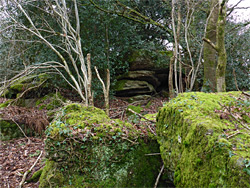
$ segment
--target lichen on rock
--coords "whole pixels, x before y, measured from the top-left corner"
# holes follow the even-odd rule
[[[230,137],[235,131],[235,123],[231,119],[223,118],[215,111],[222,110],[222,105],[232,105],[237,102],[236,98],[240,96],[240,92],[218,93],[196,93],[193,92],[181,94],[169,102],[160,110],[157,116],[157,131],[161,154],[165,165],[168,170],[170,178],[173,180],[176,187],[250,187],[250,172],[250,154],[249,150],[250,146],[250,138],[249,131],[243,128],[238,128],[239,134]]]
[[[45,147],[47,155],[47,162],[40,178],[40,187],[95,187],[152,187],[157,176],[161,161],[160,156],[145,156],[145,154],[158,152],[159,146],[155,139],[147,137],[143,131],[132,124],[118,120],[111,119],[100,109],[93,107],[86,107],[81,104],[73,103],[63,107],[57,117],[51,124],[46,131],[47,138],[45,142]]]

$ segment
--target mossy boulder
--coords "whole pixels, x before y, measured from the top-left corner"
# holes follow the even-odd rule
[[[48,85],[47,85],[46,81],[49,77],[49,75],[47,74],[41,74],[37,75],[31,75],[25,76],[17,80],[11,84],[10,85],[3,93],[2,96],[8,98],[15,98],[19,96],[20,94],[21,93],[29,89],[29,91],[24,94],[26,95],[22,97],[25,98],[32,98],[29,96],[33,96],[34,94],[39,95],[40,95],[41,94],[43,89],[47,90]],[[36,90],[36,92],[33,91]],[[39,97],[41,96],[37,96]],[[38,91],[39,90],[41,91]]]
[[[39,110],[49,110],[47,111],[53,110],[57,108],[59,108],[63,106],[63,105],[66,101],[66,100],[59,92],[57,93],[51,93],[47,95],[40,99],[36,100],[36,102],[35,106],[39,108]]]
[[[179,96],[167,103],[159,112],[157,116],[157,127],[158,141],[160,145],[160,152],[165,165],[168,170],[169,176],[174,182],[176,187],[250,187],[250,138],[249,131],[241,127],[237,128],[240,133],[233,135],[236,131],[236,124],[240,124],[229,118],[223,118],[224,111],[223,106],[230,106],[239,105],[236,99],[240,96],[240,92],[231,92],[227,93],[217,93],[213,94],[201,93],[189,93],[179,94]],[[250,112],[249,107],[243,107],[246,113]],[[219,110],[223,114],[217,113]],[[239,109],[243,109],[242,105]],[[249,125],[250,122],[245,122]]]
[[[45,142],[45,148],[47,155],[47,160],[44,169],[40,178],[40,187],[118,187],[152,187],[158,174],[161,163],[161,156],[145,156],[145,154],[159,152],[159,146],[155,137],[148,137],[144,131],[126,122],[119,120],[110,119],[102,110],[94,107],[86,107],[81,104],[73,103],[62,108],[61,112],[57,114],[57,118],[53,121],[46,131],[47,138]]]

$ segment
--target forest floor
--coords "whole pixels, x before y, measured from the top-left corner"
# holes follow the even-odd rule
[[[15,139],[7,141],[1,141],[0,146],[0,188],[14,188],[18,186],[22,180],[24,173],[29,170],[38,158],[41,152],[43,152],[41,157],[30,173],[28,175],[26,179],[27,180],[31,177],[33,173],[37,171],[44,166],[45,162],[45,156],[44,145],[45,135],[40,137],[29,137],[30,141],[26,138]],[[126,114],[127,106],[131,104],[127,102],[124,98],[113,98],[110,102],[110,118],[118,118],[123,120],[127,120]],[[140,114],[151,114],[156,113],[160,110],[158,109],[164,105],[162,104],[168,100],[166,98],[158,97],[153,97],[149,100],[141,101],[140,105],[143,109]],[[30,188],[35,188],[39,186],[39,182],[34,183],[26,183],[21,187]],[[102,108],[103,99],[95,102],[96,104],[95,106]],[[6,100],[4,98],[0,98],[0,104]],[[138,102],[135,102],[131,105],[138,105]],[[150,105],[146,105],[150,103]],[[12,114],[13,116],[16,114]]]

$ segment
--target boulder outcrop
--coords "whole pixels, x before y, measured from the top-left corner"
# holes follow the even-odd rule
[[[160,145],[161,156],[168,171],[169,176],[177,187],[250,187],[250,131],[246,128],[250,123],[250,115],[249,98],[244,97],[240,92],[218,93],[213,94],[201,93],[181,93],[180,95],[165,105],[159,112],[157,116],[157,127],[158,141]],[[236,121],[231,114],[238,118]],[[245,113],[239,114],[239,110]]]
[[[163,89],[166,89],[168,84],[167,79],[168,81],[168,70],[163,68],[157,68],[153,59],[152,60],[152,55],[149,51],[140,49],[142,50],[135,50],[131,52],[128,55],[126,60],[129,62],[129,71],[126,73],[117,77],[118,82],[115,87],[116,95],[123,97],[128,97],[142,95],[150,95]]]
[[[118,96],[122,96],[131,97],[137,95],[150,95],[155,93],[155,90],[153,86],[147,82],[146,81],[132,80],[118,80],[115,87],[116,91],[116,95]]]
[[[86,107],[81,104],[73,103],[65,106],[57,116],[57,117],[46,130],[47,138],[45,142],[45,148],[47,155],[47,161],[40,178],[40,188],[55,187],[153,187],[161,165],[161,160],[160,156],[147,156],[144,154],[159,152],[159,146],[154,136],[146,136],[145,131],[129,123],[118,120],[111,119],[100,109],[93,107]]]

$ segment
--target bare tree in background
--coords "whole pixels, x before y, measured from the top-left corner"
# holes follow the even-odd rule
[[[90,95],[88,89],[89,81],[88,77],[88,73],[84,57],[82,50],[80,32],[80,20],[79,18],[77,0],[72,0],[72,6],[70,9],[65,0],[44,0],[45,7],[42,11],[46,14],[50,14],[52,18],[56,20],[60,29],[60,32],[56,31],[53,27],[48,21],[44,20],[46,24],[41,26],[32,19],[28,12],[24,7],[29,4],[35,6],[32,1],[5,0],[1,0],[2,7],[5,7],[2,14],[4,15],[5,19],[11,22],[11,27],[19,30],[23,30],[28,32],[32,35],[37,37],[40,41],[45,44],[59,57],[60,61],[56,61],[52,60],[48,62],[44,62],[37,66],[34,66],[29,69],[48,67],[53,67],[67,82],[73,89],[77,91],[83,101],[88,105],[89,102],[88,99]],[[47,34],[57,36],[60,41],[62,45],[57,45],[50,41]],[[19,12],[24,15],[25,19],[27,20],[26,25],[18,19],[16,15]],[[68,80],[61,69],[62,67],[67,74],[70,80]],[[74,24],[72,23],[71,18],[72,15],[74,15]],[[74,74],[70,71],[72,67],[76,74]],[[80,62],[80,66],[76,63]],[[26,73],[31,71],[23,71]],[[16,76],[16,80],[20,77]],[[40,9],[43,7],[36,7]],[[11,7],[11,10],[8,8]]]

